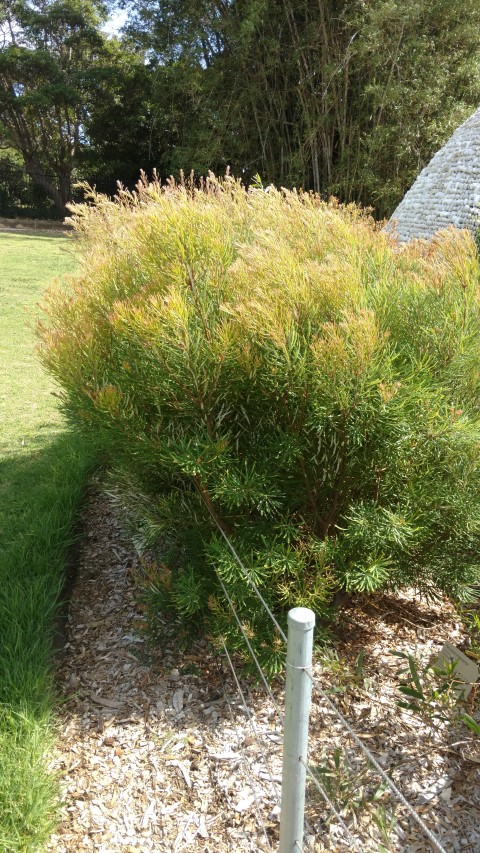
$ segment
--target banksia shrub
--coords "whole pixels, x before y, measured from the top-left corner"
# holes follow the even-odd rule
[[[148,556],[148,603],[158,623],[197,630],[202,623],[213,637],[226,638],[233,650],[243,647],[238,626],[225,599],[222,581],[264,665],[274,672],[281,658],[272,626],[223,537],[227,536],[265,599],[281,621],[289,607],[302,604],[324,614],[337,590],[367,593],[410,585],[433,595],[438,590],[464,600],[476,595],[479,578],[480,518],[479,444],[480,348],[479,264],[473,240],[466,233],[449,230],[428,244],[398,247],[355,207],[343,208],[297,193],[243,189],[237,182],[211,180],[203,188],[145,183],[134,196],[123,192],[115,203],[99,195],[92,206],[76,206],[74,213],[83,258],[80,276],[60,295],[57,290],[47,297],[40,346],[41,359],[60,384],[66,413],[77,428],[92,436],[107,456],[115,489],[134,522],[135,540]]]

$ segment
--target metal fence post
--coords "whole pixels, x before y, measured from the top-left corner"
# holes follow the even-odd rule
[[[313,634],[315,623],[315,615],[310,609],[298,607],[289,611],[288,616],[287,668],[286,675],[284,732],[280,832],[280,853],[297,853],[303,849],[305,794],[309,714],[310,710],[312,683],[311,679],[305,669],[311,668],[312,658]]]

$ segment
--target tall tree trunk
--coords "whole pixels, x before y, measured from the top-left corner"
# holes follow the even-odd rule
[[[63,218],[68,215],[67,204],[71,199],[71,171],[61,173],[57,176],[58,182],[54,179],[43,173],[37,165],[26,162],[25,164],[27,173],[35,185],[45,190],[52,199],[58,212]]]

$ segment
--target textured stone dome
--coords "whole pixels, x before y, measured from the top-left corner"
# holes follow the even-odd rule
[[[437,152],[429,163],[422,171],[393,214],[387,226],[388,231],[394,230],[401,241],[407,241],[413,238],[427,238],[433,236],[437,231],[450,225],[475,231],[480,222],[480,108],[457,129],[444,147]]]

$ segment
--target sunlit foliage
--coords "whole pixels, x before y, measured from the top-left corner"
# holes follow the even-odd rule
[[[59,381],[68,418],[103,448],[112,472],[113,488],[134,519],[135,539],[148,558],[148,604],[159,625],[165,623],[165,609],[182,630],[205,622],[213,636],[227,636],[234,648],[240,641],[218,578],[222,579],[264,663],[274,670],[280,660],[270,623],[222,537],[224,531],[269,604],[282,620],[290,605],[305,605],[325,614],[336,590],[367,593],[411,584],[428,593],[440,590],[463,599],[473,596],[479,580],[480,510],[479,446],[480,348],[479,261],[469,234],[449,229],[431,243],[400,248],[357,208],[323,204],[316,197],[256,187],[247,192],[230,177],[221,183],[212,176],[204,187],[144,185],[135,197],[124,193],[116,203],[98,196],[93,207],[76,207],[76,227],[83,236],[83,273],[60,298],[57,290],[48,297],[40,347],[42,361]]]

